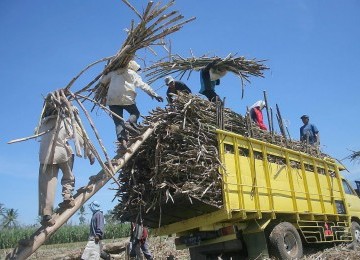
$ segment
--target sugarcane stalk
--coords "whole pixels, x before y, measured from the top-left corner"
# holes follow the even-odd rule
[[[105,146],[104,146],[96,128],[90,116],[87,111],[83,105],[73,93],[71,93],[71,95],[77,102],[82,109],[86,116],[95,134],[101,148],[102,149],[108,164],[109,168],[104,164],[101,160],[99,161],[102,167],[105,171],[115,182],[117,184],[121,187],[120,183],[117,180],[114,175],[115,175],[114,167],[113,166],[111,160],[106,151]]]
[[[34,135],[27,137],[16,139],[9,141],[8,144],[11,144],[19,142],[25,141],[39,137],[52,131],[53,129],[54,131],[54,127],[52,128],[51,128],[46,131],[44,131],[40,133],[38,133]]]
[[[72,129],[72,137],[74,140],[75,147],[75,151],[76,155],[81,157],[82,156],[81,151],[81,149],[78,136],[76,131],[77,127],[77,124],[75,119],[72,105],[70,103],[66,97],[62,88],[59,92],[61,97],[62,102],[64,103],[67,108],[71,123]]]
[[[268,124],[271,135],[272,133],[272,129],[270,115],[268,102],[267,95],[266,91],[264,90],[263,92],[264,96],[265,106],[267,114]]]
[[[66,92],[80,76],[86,71],[93,66],[101,62],[103,62],[111,59],[115,56],[109,56],[111,57],[106,57],[92,63],[88,65],[77,75],[72,79],[64,89],[65,89]]]

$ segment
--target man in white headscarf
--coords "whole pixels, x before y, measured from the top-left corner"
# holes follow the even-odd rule
[[[42,218],[41,225],[51,226],[55,224],[54,218],[52,220],[53,209],[59,169],[63,172],[61,181],[63,201],[60,207],[69,208],[75,206],[72,195],[75,183],[75,177],[72,171],[74,159],[74,155],[71,147],[68,142],[76,136],[79,143],[80,147],[84,148],[84,153],[89,159],[92,165],[95,160],[94,156],[90,150],[85,148],[82,133],[77,123],[74,130],[68,112],[59,114],[59,110],[48,106],[46,110],[38,131],[46,133],[41,138],[39,154],[39,160],[40,164],[39,171],[39,189],[38,193],[39,199],[39,214]],[[72,108],[74,113],[78,113],[77,108],[73,106]]]
[[[154,98],[159,102],[163,102],[163,98],[156,93],[154,91],[150,86],[142,81],[141,77],[137,73],[140,69],[140,65],[133,60],[129,62],[128,67],[112,71],[105,75],[100,80],[100,84],[109,84],[107,95],[106,102],[112,112],[123,118],[123,110],[125,110],[131,115],[126,123],[122,120],[114,116],[113,119],[116,129],[117,140],[119,141],[119,152],[126,150],[128,137],[126,131],[126,127],[130,130],[136,129],[137,121],[140,115],[140,114],[135,101],[137,93],[136,92],[136,87],[139,87],[147,93],[150,97]]]
[[[259,128],[263,130],[267,130],[267,128],[265,124],[264,125],[262,110],[265,106],[265,101],[261,100],[259,100],[249,108],[250,112],[251,119],[256,123]]]
[[[94,201],[90,203],[89,207],[93,214],[91,219],[90,226],[90,232],[88,242],[81,257],[81,259],[86,260],[96,260],[100,259],[102,248],[102,244],[101,240],[103,239],[104,235],[104,216],[99,202],[95,201]],[[107,257],[109,257],[108,254]],[[102,253],[105,254],[107,253]]]

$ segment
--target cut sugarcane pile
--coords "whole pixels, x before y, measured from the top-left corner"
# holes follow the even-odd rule
[[[238,57],[235,55],[230,54],[224,58],[216,57],[206,57],[208,56],[184,58],[178,55],[172,55],[170,61],[160,61],[155,63],[146,69],[146,75],[150,84],[158,79],[174,73],[180,79],[187,74],[188,79],[193,71],[198,71],[206,67],[209,63],[213,63],[213,68],[231,72],[238,76],[241,81],[243,90],[246,82],[250,82],[249,76],[264,77],[263,72],[269,68],[263,64],[264,60],[248,59],[242,56]]]
[[[218,208],[222,206],[221,179],[219,169],[221,165],[219,158],[217,137],[215,132],[217,119],[216,105],[197,96],[183,94],[179,94],[172,105],[162,109],[158,108],[150,113],[144,120],[144,125],[159,122],[160,124],[155,132],[143,145],[123,169],[119,181],[122,187],[117,191],[117,196],[120,202],[115,209],[115,214],[119,217],[129,212],[138,210],[140,206],[147,212],[158,207],[164,200],[168,203],[176,203],[175,196],[181,193],[187,195],[190,201],[194,198]],[[313,156],[324,157],[326,154],[318,154],[317,149],[296,141],[285,140],[280,134],[272,136],[269,132],[261,130],[253,124],[249,127],[246,118],[228,109],[224,109],[224,130],[240,134],[246,136],[250,136],[250,131],[253,138],[304,152],[310,152]]]

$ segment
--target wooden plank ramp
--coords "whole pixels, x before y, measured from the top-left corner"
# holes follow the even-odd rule
[[[53,214],[52,217],[56,222],[52,227],[42,226],[31,235],[30,238],[25,241],[20,241],[13,251],[6,256],[6,260],[20,260],[28,258],[32,254],[53,234],[73,216],[81,206],[82,206],[113,177],[105,173],[102,169],[97,175],[91,176],[89,183],[85,186],[78,189],[74,197],[75,206],[68,209],[60,209]],[[142,144],[152,135],[158,124],[155,124],[147,128],[142,135],[137,138],[131,143],[127,152],[123,155],[118,155],[113,158],[112,162],[114,162],[114,174],[118,172],[129,160]]]

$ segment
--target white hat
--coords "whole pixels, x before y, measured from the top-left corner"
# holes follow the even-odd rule
[[[136,61],[132,60],[131,60],[128,65],[128,69],[130,69],[136,72],[140,70],[140,66]]]
[[[172,82],[174,82],[174,78],[171,76],[166,76],[165,79],[165,84],[168,85]]]
[[[260,100],[256,102],[251,106],[248,108],[251,109],[257,107],[259,107],[261,111],[266,105],[265,101],[261,100]]]
[[[101,208],[100,203],[96,201],[94,201],[90,203],[89,207],[93,212],[96,211],[100,210]]]

